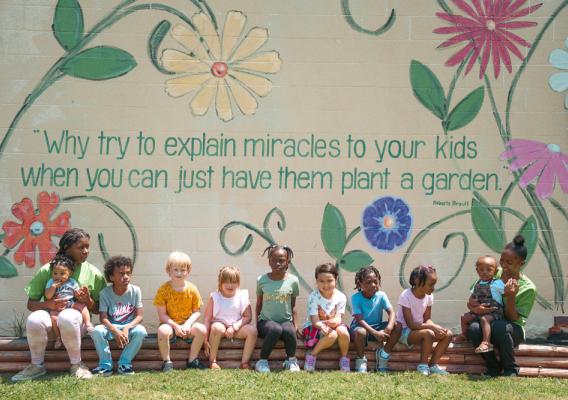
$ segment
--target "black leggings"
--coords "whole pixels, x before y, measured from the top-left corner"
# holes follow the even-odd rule
[[[259,335],[263,340],[260,356],[261,359],[267,359],[279,339],[283,339],[287,357],[295,357],[297,344],[295,327],[289,320],[282,323],[268,320],[261,320],[257,322],[257,327]]]

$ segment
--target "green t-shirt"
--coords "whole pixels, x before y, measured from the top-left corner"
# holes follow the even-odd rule
[[[522,327],[526,326],[526,321],[533,307],[536,297],[536,287],[532,281],[525,275],[522,273],[518,281],[519,290],[515,298],[515,306],[520,318],[512,322]],[[502,274],[502,269],[499,268],[494,278],[500,278]],[[505,305],[507,300],[507,299],[504,295],[503,299]]]
[[[98,302],[99,298],[99,294],[102,289],[107,286],[104,276],[98,268],[87,262],[83,262],[80,267],[76,269],[71,277],[76,280],[81,287],[86,286],[89,290],[91,296],[94,301]],[[51,277],[50,267],[47,263],[39,269],[29,283],[24,289],[29,299],[39,301],[43,298],[47,282]]]
[[[289,274],[282,280],[272,280],[266,274],[259,277],[257,281],[257,287],[256,292],[257,296],[263,295],[263,300],[261,312],[259,318],[261,320],[270,320],[280,323],[292,320],[292,307],[291,298],[299,295],[299,281],[296,276]]]

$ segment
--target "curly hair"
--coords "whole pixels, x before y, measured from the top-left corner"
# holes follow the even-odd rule
[[[112,283],[110,278],[115,268],[119,268],[123,266],[128,266],[133,270],[134,266],[131,258],[123,256],[114,256],[108,259],[104,265],[104,274],[105,278],[108,283]]]
[[[328,262],[328,263],[321,264],[316,267],[315,272],[315,278],[317,279],[319,274],[322,273],[329,273],[333,275],[336,280],[338,276],[338,272],[336,266],[332,263]]]
[[[74,263],[68,256],[61,254],[56,254],[56,256],[51,260],[49,264],[50,266],[50,271],[52,271],[55,267],[59,265],[63,266],[67,268],[72,272],[74,272]]]
[[[90,235],[84,230],[80,228],[73,228],[66,231],[61,237],[59,244],[59,248],[57,254],[64,255],[66,254],[67,250],[81,239],[85,238],[90,239]]]
[[[505,249],[509,249],[518,257],[522,260],[525,261],[527,257],[527,252],[528,254],[527,248],[525,245],[525,240],[524,236],[520,235],[516,235],[512,242],[508,243],[505,247]]]
[[[269,258],[273,251],[280,249],[283,249],[287,254],[289,262],[293,257],[293,253],[292,249],[288,246],[286,245],[282,245],[275,244],[268,246],[262,253],[263,257],[266,253],[268,258]]]
[[[432,265],[429,264],[425,265],[420,265],[413,269],[410,275],[409,282],[412,288],[422,286],[426,283],[427,277],[436,272],[436,268]]]
[[[371,265],[360,269],[355,275],[355,289],[359,291],[362,291],[361,284],[369,275],[374,274],[378,278],[379,284],[380,286],[381,282],[381,277],[380,273],[377,268]]]

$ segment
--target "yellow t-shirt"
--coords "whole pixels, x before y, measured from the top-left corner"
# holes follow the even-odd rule
[[[153,302],[154,306],[165,306],[167,314],[172,320],[178,324],[183,324],[190,316],[192,314],[199,311],[202,304],[202,299],[196,286],[189,282],[186,282],[185,288],[181,291],[177,291],[171,286],[170,282],[167,282],[158,289]]]

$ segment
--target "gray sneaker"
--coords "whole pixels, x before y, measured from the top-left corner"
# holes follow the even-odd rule
[[[376,370],[379,372],[388,372],[388,363],[390,358],[390,354],[386,353],[383,349],[382,347],[376,350],[376,361],[377,359]]]
[[[42,366],[30,364],[23,370],[19,372],[11,378],[11,382],[18,382],[36,379],[46,374],[46,369]]]
[[[298,372],[301,370],[300,369],[297,358],[295,357],[291,357],[287,359],[286,359],[283,364],[284,368],[285,369],[291,372]]]
[[[88,368],[85,364],[81,362],[82,363],[71,365],[70,372],[70,374],[78,379],[91,379],[93,376],[89,369]]]
[[[365,356],[361,357],[363,358],[357,358],[355,362],[355,371],[361,373],[367,373],[367,360]]]
[[[161,371],[164,372],[170,372],[174,370],[174,366],[172,361],[164,361],[162,365],[162,367]]]

